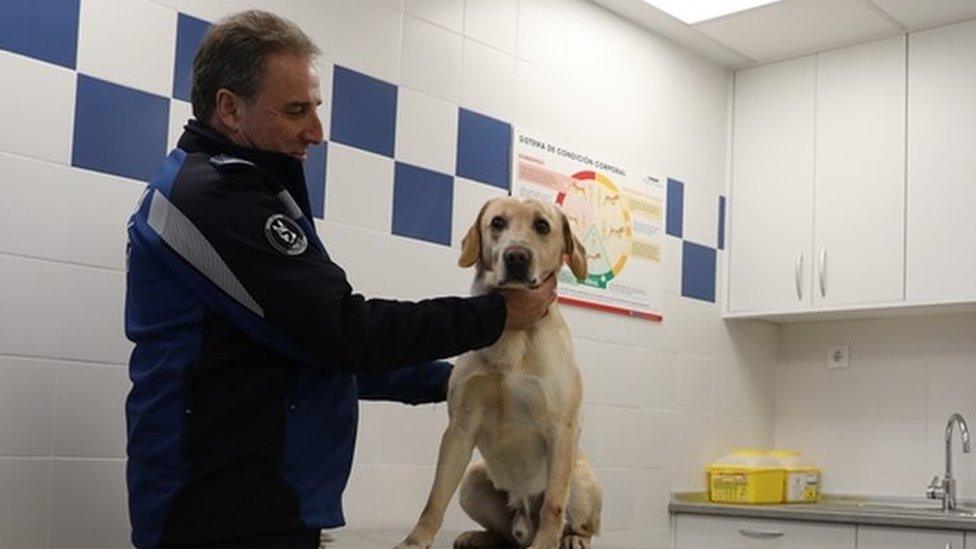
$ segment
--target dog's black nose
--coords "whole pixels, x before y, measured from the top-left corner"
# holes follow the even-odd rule
[[[531,251],[527,248],[519,246],[514,246],[507,249],[503,254],[503,258],[508,280],[514,282],[528,282],[528,273],[529,267],[532,257]]]

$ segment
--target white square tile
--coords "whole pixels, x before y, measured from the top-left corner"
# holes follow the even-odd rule
[[[176,99],[172,97],[170,101],[167,152],[177,147],[177,144],[184,131],[184,127],[189,120],[193,118],[191,103]]]
[[[331,141],[328,147],[326,185],[325,218],[331,222],[336,222],[387,233],[391,231],[392,219],[394,160],[336,143]]]
[[[876,432],[877,440],[877,460],[875,464],[878,474],[917,474],[920,478],[925,479],[926,458],[927,422],[923,419],[916,420],[882,420],[877,422]]]
[[[375,472],[380,490],[373,513],[378,527],[393,527],[402,528],[404,524],[411,524],[420,514],[423,509],[434,478],[434,467],[389,465],[377,467]],[[456,495],[452,503],[456,505]]]
[[[121,365],[127,362],[132,345],[124,336],[124,309],[125,277],[123,272],[77,266],[65,266],[61,290],[57,295],[62,302],[60,329],[63,357],[68,358]]]
[[[518,36],[518,54],[519,58],[547,69],[554,70],[562,70],[565,61],[566,43],[565,33],[566,23],[562,14],[540,2],[533,0],[523,0],[520,5]]]
[[[636,526],[640,528],[656,528],[663,529],[669,526],[669,516],[668,507],[671,495],[669,486],[670,480],[666,471],[657,470],[655,471],[637,471],[636,480],[638,488],[635,494],[635,504]]]
[[[684,193],[683,239],[706,247],[717,248],[718,224],[718,196],[714,193],[685,182]]]
[[[70,547],[74,549],[98,549],[130,547],[129,528],[125,506],[125,463],[121,460],[53,460],[53,492],[51,508],[51,547]]]
[[[586,454],[594,467],[621,467],[634,468],[642,466],[647,457],[641,453],[646,440],[645,435],[649,429],[641,421],[648,418],[637,409],[612,406],[588,406],[582,428],[588,441]]]
[[[18,548],[48,548],[49,529],[48,527],[51,492],[51,462],[47,459],[0,459],[0,499],[0,537],[5,547]]]
[[[402,84],[431,95],[456,103],[460,97],[462,39],[460,35],[411,16],[404,16]]]
[[[124,405],[130,384],[124,368],[111,366],[90,365],[82,363],[62,363],[57,370],[55,409],[54,440],[55,455],[62,457],[86,457],[119,458],[124,457],[125,440],[124,442],[125,424]]]
[[[478,214],[485,203],[491,199],[508,196],[507,191],[493,186],[484,184],[460,177],[455,177],[453,198],[454,202],[452,213],[452,246],[459,249],[463,238],[476,221]]]
[[[925,364],[914,360],[899,360],[880,363],[875,369],[875,380],[877,384],[878,398],[877,418],[882,419],[926,419],[928,410],[928,403],[927,398],[919,398],[919,395],[928,395],[929,369]]]
[[[76,90],[76,73],[71,70],[0,50],[0,74],[5,75],[0,81],[0,96],[4,97],[0,105],[0,126],[6,129],[0,133],[0,151],[4,151],[64,164],[70,164]]]
[[[388,6],[360,0],[336,0],[335,5],[335,14],[333,26],[335,64],[396,84],[400,82],[401,57],[402,13]]]
[[[51,259],[62,259],[66,252],[66,190],[70,184],[69,175],[71,169],[61,165],[8,154],[0,153],[0,185],[3,189],[0,204],[0,251],[14,254]],[[38,216],[40,204],[44,207],[43,223]]]
[[[331,60],[319,59],[316,66],[320,81],[320,90],[322,103],[317,110],[323,131],[323,139],[327,141],[330,139],[331,119],[331,110],[333,94],[333,87],[334,65]]]
[[[677,385],[676,402],[678,411],[706,413],[711,411],[714,372],[716,368],[716,362],[709,358],[689,356],[682,356],[679,360],[677,371]]]
[[[177,24],[177,11],[152,2],[137,0],[81,0],[78,36],[78,56],[77,67],[79,72],[168,98],[172,94]],[[124,13],[124,21],[119,18]]]
[[[466,36],[511,54],[516,53],[518,22],[518,0],[466,0],[465,11],[465,24],[464,31]]]
[[[604,494],[601,518],[603,530],[608,533],[617,530],[624,530],[633,528],[636,523],[636,500],[638,487],[636,481],[637,471],[624,469],[609,469],[597,467],[594,471],[602,485]]]
[[[454,175],[456,162],[458,109],[456,105],[407,88],[401,88],[398,93],[395,154],[397,160],[450,175]]]
[[[514,116],[516,96],[517,61],[514,56],[470,39],[465,39],[463,44],[461,86],[461,104],[466,108],[503,120],[512,120]]]
[[[664,284],[663,291],[675,296],[680,296],[682,289],[683,242],[681,239],[667,235],[663,236],[664,244],[664,256],[662,262],[662,267],[664,271]]]
[[[458,33],[463,32],[464,14],[464,0],[406,0],[404,7],[405,11],[428,21]]]
[[[126,227],[129,218],[136,208],[138,200],[145,188],[144,182],[76,168],[67,168],[71,181],[64,192],[67,201],[66,232],[67,248],[63,258],[68,261],[118,270],[123,270],[127,236]]]
[[[42,357],[60,357],[59,323],[62,305],[59,291],[63,274],[63,267],[51,262],[0,255],[0,271],[3,281],[0,285],[0,348],[4,353]]]
[[[51,454],[54,399],[55,363],[50,361],[0,356],[0,456],[47,456]]]
[[[676,454],[677,436],[686,436],[676,430],[676,413],[668,411],[641,410],[638,412],[639,424],[638,429],[630,435],[638,439],[638,466],[646,468],[665,468],[675,466]]]

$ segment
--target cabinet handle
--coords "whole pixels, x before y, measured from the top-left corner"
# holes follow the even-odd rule
[[[801,250],[796,261],[795,278],[796,292],[799,300],[802,300],[802,273],[803,257],[803,253]]]
[[[951,541],[947,541],[945,545],[944,549],[952,549],[953,547],[953,545]]]
[[[820,258],[819,271],[819,284],[822,297],[825,297],[826,293],[826,282],[825,278],[826,264],[826,249],[824,246],[821,250]]]
[[[751,529],[739,529],[739,533],[744,536],[756,539],[774,539],[782,537],[786,534],[780,531],[757,530]]]

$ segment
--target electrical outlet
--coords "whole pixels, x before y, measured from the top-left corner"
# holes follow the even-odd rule
[[[827,367],[829,369],[845,369],[850,367],[850,344],[844,344],[828,346]]]

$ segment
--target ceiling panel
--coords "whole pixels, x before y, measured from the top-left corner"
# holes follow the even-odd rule
[[[869,0],[908,28],[919,28],[976,17],[976,0]]]
[[[784,58],[860,41],[901,31],[901,26],[894,22],[876,7],[862,0],[786,0],[694,25],[696,29],[737,51],[760,62]]]

